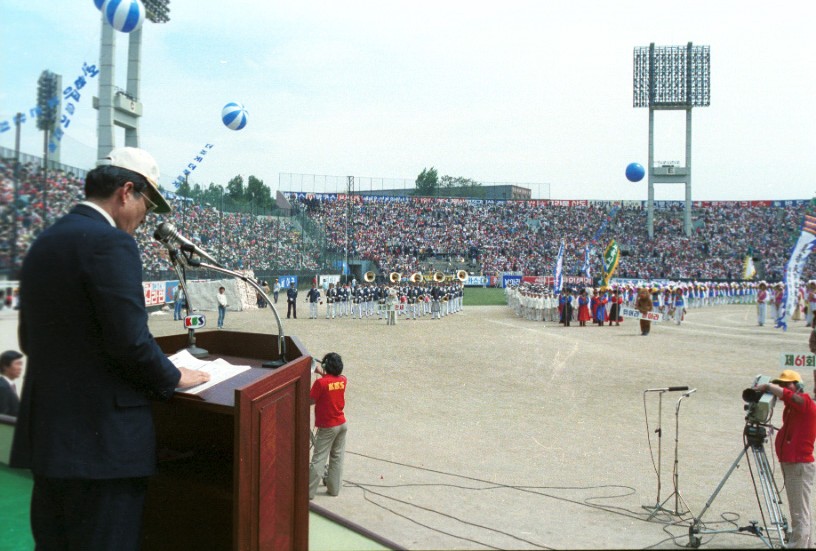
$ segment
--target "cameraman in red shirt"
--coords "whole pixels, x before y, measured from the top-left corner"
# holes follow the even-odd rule
[[[776,451],[782,470],[791,516],[791,534],[786,547],[793,548],[810,548],[812,543],[811,492],[816,471],[813,452],[816,438],[816,404],[805,391],[800,374],[792,370],[784,370],[772,383],[758,385],[758,390],[771,393],[784,402],[783,424],[776,436],[775,443]]]
[[[311,402],[315,405],[315,425],[317,429],[310,468],[309,495],[310,500],[314,498],[323,471],[328,457],[329,461],[327,473],[324,479],[329,495],[338,496],[341,485],[347,424],[344,416],[346,377],[342,376],[343,362],[339,354],[333,352],[325,355],[316,370],[322,376],[313,383],[310,393]]]

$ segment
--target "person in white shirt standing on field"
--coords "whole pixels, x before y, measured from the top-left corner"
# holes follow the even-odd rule
[[[225,287],[221,286],[219,290],[217,297],[218,307],[218,314],[217,329],[223,329],[223,325],[226,312],[228,305],[227,298],[225,294]]]

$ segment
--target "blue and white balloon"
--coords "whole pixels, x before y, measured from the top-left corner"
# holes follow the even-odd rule
[[[235,102],[227,103],[222,110],[222,120],[223,124],[232,130],[240,130],[244,128],[247,122],[248,113],[244,106],[240,103]]]
[[[101,10],[105,0],[94,0],[94,3],[97,9],[100,10]]]
[[[105,0],[102,6],[102,11],[109,24],[115,29],[121,32],[128,33],[132,32],[140,28],[145,18],[145,8],[139,0]]]

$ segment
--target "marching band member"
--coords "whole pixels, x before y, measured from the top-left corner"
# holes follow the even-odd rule
[[[327,305],[326,312],[326,319],[335,319],[335,304],[337,293],[333,283],[329,283],[329,287],[326,293],[326,301]]]
[[[816,280],[810,280],[807,285],[808,289],[807,299],[808,305],[808,310],[806,320],[808,326],[813,326],[814,314],[814,309],[816,309]]]
[[[757,297],[757,321],[759,326],[763,326],[766,320],[767,304],[768,298],[767,285],[765,281],[761,281],[759,284],[759,291]]]
[[[320,300],[320,292],[317,288],[315,283],[313,281],[311,288],[307,293],[306,300],[309,304],[309,309],[310,313],[309,315],[309,319],[317,319],[318,315],[318,303]]]
[[[685,302],[683,294],[681,289],[677,288],[675,291],[673,304],[674,310],[674,320],[677,325],[680,325],[684,317],[686,311],[685,306]]]

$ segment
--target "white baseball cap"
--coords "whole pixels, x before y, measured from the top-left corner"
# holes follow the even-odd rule
[[[171,212],[171,207],[160,193],[158,183],[160,173],[158,165],[154,158],[145,150],[133,147],[122,147],[114,149],[104,158],[97,161],[97,166],[112,166],[132,171],[144,177],[148,183],[147,191],[149,198],[156,205],[155,214],[165,214]]]

